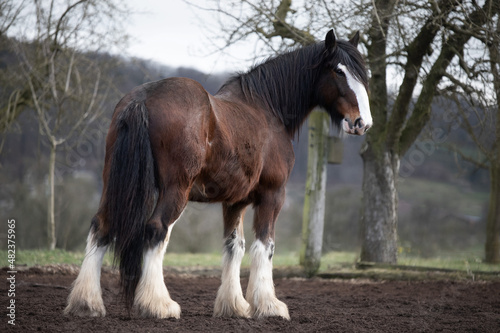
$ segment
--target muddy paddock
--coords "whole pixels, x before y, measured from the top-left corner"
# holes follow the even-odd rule
[[[76,277],[77,269],[60,270],[33,268],[16,273],[15,279],[15,326],[8,324],[8,307],[12,298],[8,297],[9,282],[1,284],[0,296],[3,313],[2,332],[186,332],[376,332],[500,332],[500,281],[484,282],[435,280],[431,281],[373,281],[365,279],[343,280],[333,279],[275,278],[276,295],[289,306],[291,321],[271,317],[263,320],[212,318],[213,305],[220,279],[215,277],[167,272],[165,280],[173,299],[179,303],[182,309],[181,319],[144,319],[129,315],[125,309],[118,293],[117,275],[112,270],[104,271],[102,277],[103,298],[107,309],[107,316],[103,318],[89,318],[67,317],[62,314],[71,284]],[[246,287],[247,279],[242,278],[243,291]],[[7,277],[7,270],[3,269],[2,274]]]

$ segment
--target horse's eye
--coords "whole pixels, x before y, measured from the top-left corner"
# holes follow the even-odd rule
[[[336,74],[341,77],[345,77],[345,75],[344,71],[338,68],[336,68],[335,71]]]

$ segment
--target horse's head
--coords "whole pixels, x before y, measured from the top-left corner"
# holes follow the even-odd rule
[[[349,42],[338,40],[336,39],[332,29],[327,34],[324,44],[325,46],[325,57],[322,62],[320,72],[317,89],[318,104],[325,109],[330,115],[333,121],[347,133],[352,134],[362,135],[372,126],[373,122],[370,110],[367,91],[368,85],[367,75],[365,65],[361,55],[357,48],[359,37],[358,32]]]

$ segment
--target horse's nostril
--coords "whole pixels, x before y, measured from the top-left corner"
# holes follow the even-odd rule
[[[354,122],[352,121],[347,117],[343,119],[342,124],[343,129],[346,133],[351,134],[360,135],[364,135],[371,126],[371,124],[366,124],[364,120],[360,117],[355,120]]]
[[[353,129],[353,127],[355,127],[355,124],[353,125],[352,121],[348,118],[344,118],[344,119],[348,125],[349,129]]]
[[[364,123],[362,119],[363,118],[357,118],[354,123],[354,127],[361,128],[365,127],[364,126]]]

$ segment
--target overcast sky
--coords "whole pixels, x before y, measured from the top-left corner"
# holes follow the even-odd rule
[[[129,28],[128,32],[132,38],[128,51],[129,55],[152,60],[167,65],[177,67],[181,66],[193,67],[208,73],[213,73],[223,71],[243,71],[253,63],[245,60],[253,50],[252,46],[242,46],[231,48],[230,56],[219,53],[208,55],[214,51],[207,39],[208,34],[203,27],[217,24],[212,14],[191,7],[181,0],[126,0],[133,12],[131,24],[127,25]]]

